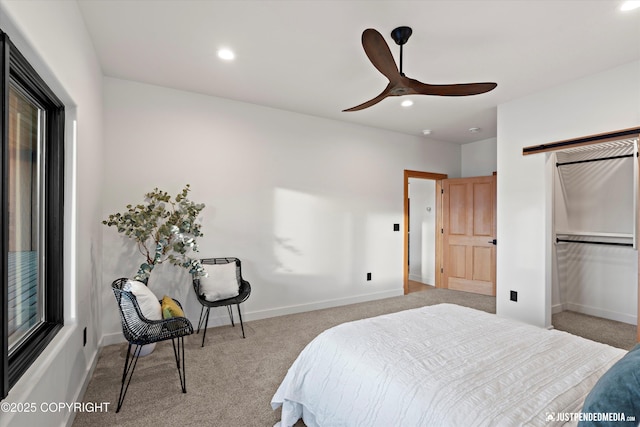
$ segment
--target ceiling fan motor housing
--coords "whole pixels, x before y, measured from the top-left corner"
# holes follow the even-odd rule
[[[396,27],[391,33],[391,38],[400,46],[404,45],[412,34],[412,29],[407,26]]]

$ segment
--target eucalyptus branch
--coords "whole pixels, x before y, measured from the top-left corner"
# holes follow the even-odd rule
[[[175,265],[185,268],[192,274],[199,276],[205,275],[204,270],[198,258],[189,257],[188,252],[198,252],[196,241],[202,235],[197,217],[206,205],[196,204],[188,200],[189,184],[172,200],[168,193],[157,188],[145,195],[145,204],[127,205],[127,212],[112,214],[102,223],[108,226],[115,226],[118,232],[134,240],[137,244],[138,250],[145,258],[145,262],[141,264],[135,276],[139,280],[147,279],[155,266],[167,261]]]
[[[144,256],[148,263],[150,261],[149,253],[146,247],[141,242],[137,242],[137,247],[139,252]]]

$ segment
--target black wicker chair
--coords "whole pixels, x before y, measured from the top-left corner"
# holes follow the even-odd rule
[[[193,326],[186,317],[177,317],[161,320],[148,320],[142,313],[136,298],[132,292],[122,289],[129,279],[121,278],[113,281],[112,286],[120,311],[123,333],[128,342],[129,342],[122,377],[121,386],[116,413],[120,410],[122,405],[137,363],[143,345],[154,343],[171,339],[172,341],[175,359],[178,370],[182,392],[186,394],[186,377],[184,355],[184,337],[193,333]],[[131,350],[133,345],[136,345],[132,354]],[[179,301],[173,300],[180,306]]]
[[[227,264],[233,262],[236,264],[236,276],[238,281],[239,293],[237,296],[220,300],[210,301],[206,299],[200,289],[200,279],[194,275],[193,278],[193,286],[198,300],[202,306],[197,332],[198,334],[204,322],[204,330],[202,342],[202,348],[204,345],[209,317],[210,308],[226,306],[229,314],[232,326],[235,326],[233,315],[232,304],[237,306],[242,332],[243,339],[245,335],[240,307],[240,303],[244,302],[249,298],[251,291],[250,283],[242,278],[241,262],[238,258],[228,257],[226,258],[210,258],[202,259],[201,263],[205,265]]]

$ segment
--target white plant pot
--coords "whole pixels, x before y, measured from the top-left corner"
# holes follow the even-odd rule
[[[156,343],[150,343],[152,344],[143,345],[141,349],[140,350],[139,357],[143,357],[148,355],[152,353],[156,347]],[[136,346],[132,346],[130,352],[131,354],[135,356],[135,352]]]

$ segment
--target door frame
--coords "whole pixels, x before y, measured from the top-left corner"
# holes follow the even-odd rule
[[[437,233],[437,230],[442,228],[442,212],[441,199],[440,195],[442,186],[442,180],[448,178],[447,174],[418,171],[404,169],[404,211],[403,220],[404,224],[403,231],[403,239],[404,245],[403,254],[403,279],[404,295],[408,294],[409,262],[408,240],[409,228],[409,224],[408,220],[409,214],[409,178],[427,179],[435,181],[436,201],[436,246],[435,250],[436,264],[435,287],[441,287],[441,271],[439,267],[441,263],[442,247],[442,237],[441,233]]]

